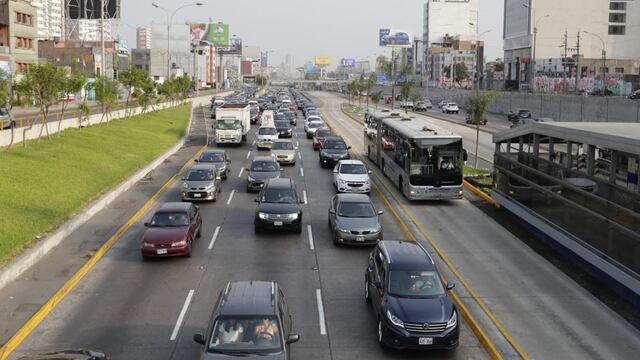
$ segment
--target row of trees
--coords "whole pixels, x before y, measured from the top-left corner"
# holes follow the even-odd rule
[[[39,109],[38,117],[42,125],[38,139],[46,132],[47,139],[51,138],[49,131],[49,118],[51,106],[61,104],[61,110],[58,119],[58,137],[61,136],[60,128],[69,104],[76,95],[84,90],[82,98],[78,105],[78,113],[77,117],[80,128],[89,117],[91,110],[87,102],[87,93],[95,91],[95,98],[100,107],[102,115],[99,124],[108,119],[118,104],[123,87],[126,94],[124,108],[126,117],[130,116],[134,105],[142,107],[144,113],[149,106],[159,101],[164,100],[174,103],[188,97],[191,81],[186,77],[170,78],[160,85],[154,82],[146,70],[135,68],[130,68],[121,72],[118,80],[99,76],[90,82],[86,75],[77,68],[73,68],[69,71],[51,64],[32,65],[27,73],[9,76],[0,76],[0,107],[11,109],[17,107],[35,106]],[[11,147],[15,130],[12,126]]]

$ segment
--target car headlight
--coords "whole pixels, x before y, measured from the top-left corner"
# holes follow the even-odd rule
[[[341,184],[345,184],[348,182],[342,179],[338,179],[338,183]]]
[[[378,232],[382,231],[382,227],[379,223],[376,228],[373,230],[371,231],[374,233],[380,233]]]
[[[210,190],[214,188],[215,187],[214,184],[210,184],[206,186],[205,189],[206,190]]]
[[[255,182],[256,180],[250,176],[248,176],[247,179],[247,181],[251,182]]]
[[[390,322],[396,326],[403,328],[404,328],[404,324],[403,321],[402,321],[388,310],[386,312],[387,317]]]
[[[448,322],[447,321],[446,328],[449,329],[455,327],[457,324],[457,314],[455,310],[454,310],[452,315]]]
[[[154,248],[155,246],[155,244],[146,242],[143,242],[142,245],[144,247],[150,248]]]
[[[186,189],[188,189],[189,188],[188,183],[184,182],[183,184],[183,188]]]
[[[266,213],[260,212],[259,211],[258,216],[261,219],[267,219],[268,217],[268,215]]]
[[[288,214],[288,219],[291,220],[297,220],[299,215],[298,213],[291,213],[293,214]]]
[[[187,241],[186,240],[182,240],[177,242],[172,243],[171,247],[182,247],[187,245]]]
[[[338,227],[335,229],[339,232],[344,233],[350,233],[350,230]]]

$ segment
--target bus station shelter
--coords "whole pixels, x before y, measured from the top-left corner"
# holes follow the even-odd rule
[[[535,122],[495,134],[492,139],[495,144],[493,198],[542,239],[638,306],[640,306],[640,188],[638,184],[638,165],[640,161],[640,124],[625,123],[543,122]]]

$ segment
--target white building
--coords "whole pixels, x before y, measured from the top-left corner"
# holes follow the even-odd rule
[[[557,65],[556,59],[561,59],[564,55],[564,36],[566,30],[567,36],[568,57],[574,57],[576,53],[578,34],[580,32],[580,63],[592,66],[602,63],[603,43],[607,59],[611,59],[611,64],[606,66],[608,72],[622,68],[625,73],[640,75],[640,2],[631,0],[505,0],[504,25],[504,43],[505,79],[515,88],[530,84],[531,70],[530,65],[535,46],[536,69],[543,69],[543,62],[546,70],[558,70],[556,66],[550,67],[550,63]],[[598,65],[595,69],[585,71],[581,65],[581,74],[597,72],[599,74],[604,66]],[[534,46],[534,29],[538,29]]]
[[[98,20],[77,20],[77,28],[74,32],[75,38],[80,40],[87,41],[101,41],[101,20],[97,19]],[[105,41],[112,40],[112,20],[104,20],[104,37]]]
[[[475,40],[476,34],[476,27],[478,16],[478,0],[429,0],[424,4],[423,42],[432,46],[442,46],[446,37],[457,35],[462,40]]]
[[[64,21],[63,0],[32,0],[31,2],[37,9],[37,18],[38,40],[52,40],[55,38],[62,39],[64,32]]]
[[[152,39],[152,29],[149,27],[140,27],[136,28],[136,44],[138,49],[151,49]]]

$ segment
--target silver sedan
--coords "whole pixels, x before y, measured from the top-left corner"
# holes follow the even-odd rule
[[[328,212],[328,223],[333,233],[333,241],[335,245],[343,244],[364,245],[373,245],[383,238],[383,230],[378,218],[383,212],[381,211],[376,211],[368,195],[364,194],[339,194],[334,196],[331,200]]]

